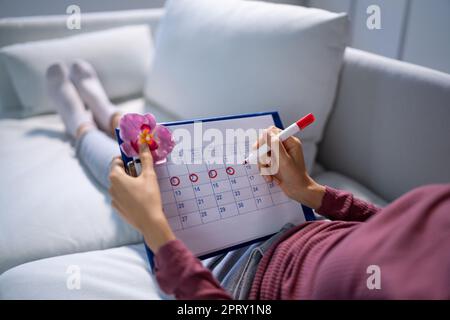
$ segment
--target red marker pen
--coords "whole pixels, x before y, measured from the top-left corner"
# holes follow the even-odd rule
[[[316,120],[312,113],[309,113],[279,133],[278,137],[280,141],[283,141],[299,132],[304,129]],[[251,163],[256,163],[259,154],[260,155],[266,154],[270,149],[270,148],[267,144],[263,144],[265,145],[259,147],[258,152],[251,153],[248,158],[244,162],[244,164]]]

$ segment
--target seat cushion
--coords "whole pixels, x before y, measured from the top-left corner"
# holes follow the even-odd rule
[[[346,190],[352,193],[356,197],[361,199],[372,203],[378,206],[383,207],[387,205],[386,201],[363,185],[352,179],[346,176],[336,172],[330,171],[323,171],[312,177],[319,183],[325,185],[338,189]]]
[[[140,235],[120,218],[111,208],[107,192],[96,185],[92,178],[75,156],[74,150],[66,136],[60,118],[56,115],[47,115],[23,120],[9,119],[0,120],[0,166],[4,169],[0,181],[0,273],[19,264],[47,257],[91,250],[103,249],[135,243],[142,240]],[[126,112],[141,112],[146,109],[142,98],[121,104],[121,109]],[[149,108],[150,112],[155,112],[159,121],[165,121],[173,119],[161,110]],[[120,152],[117,146],[117,155]]]
[[[64,255],[29,262],[12,268],[0,275],[0,299],[156,299],[167,298],[159,289],[152,275],[150,274],[144,247],[142,243],[134,245],[124,246],[116,248]],[[336,188],[346,190],[351,192],[357,197],[374,203],[379,206],[383,206],[387,203],[378,196],[357,182],[336,172],[322,171],[314,177],[318,182]],[[77,283],[75,279],[79,280],[80,290],[75,289]]]
[[[162,299],[158,287],[153,277],[150,273],[143,243],[138,245],[126,246],[105,250],[94,251],[61,256],[39,260],[15,267],[0,275],[0,299],[142,299]]]

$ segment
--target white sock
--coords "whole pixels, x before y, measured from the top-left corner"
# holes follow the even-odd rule
[[[76,138],[78,128],[84,124],[95,126],[91,114],[86,109],[76,89],[69,78],[68,68],[62,64],[53,64],[48,68],[46,73],[48,92],[50,97],[56,105],[57,110],[61,117],[68,133],[74,138]]]
[[[118,112],[118,111],[108,98],[104,90],[92,65],[83,60],[78,60],[71,66],[70,76],[82,99],[93,112],[94,118],[102,130],[106,132],[111,132],[111,117]]]

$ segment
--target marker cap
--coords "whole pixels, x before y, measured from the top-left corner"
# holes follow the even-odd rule
[[[315,121],[315,118],[313,114],[311,113],[308,114],[300,119],[296,122],[297,126],[302,130]]]

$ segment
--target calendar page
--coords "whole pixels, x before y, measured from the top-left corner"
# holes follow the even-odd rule
[[[289,199],[276,184],[266,182],[260,174],[257,165],[243,165],[242,160],[248,155],[251,145],[256,141],[255,137],[239,143],[226,140],[199,145],[193,145],[189,148],[174,151],[165,164],[155,166],[161,192],[164,212],[177,237],[183,241],[197,256],[202,256],[267,236],[277,232],[288,222],[296,224],[306,221],[301,204]],[[273,114],[254,115],[256,116],[202,122],[202,129],[205,133],[210,129],[222,132],[225,138],[227,129],[263,129],[275,124]],[[197,134],[194,123],[170,124],[166,124],[172,132],[181,128],[193,135]],[[215,153],[215,159],[223,157],[222,163],[209,163],[202,158],[205,148],[212,148]],[[180,163],[180,158],[191,160]]]

